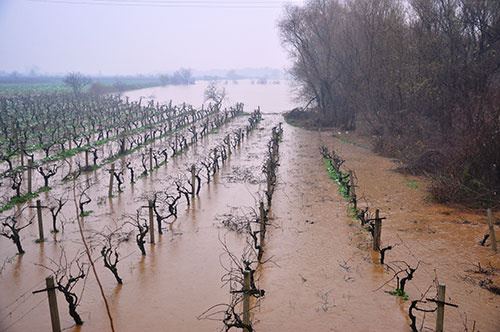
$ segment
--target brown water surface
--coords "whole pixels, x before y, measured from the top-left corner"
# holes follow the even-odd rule
[[[402,243],[387,253],[386,262],[405,260],[413,266],[421,259],[421,265],[406,288],[410,299],[418,299],[436,277],[447,285],[447,301],[458,304],[459,308],[446,307],[445,331],[465,331],[463,321],[466,314],[469,331],[476,320],[476,331],[500,331],[499,297],[477,285],[483,276],[469,271],[479,262],[484,266],[500,267],[500,257],[477,243],[487,231],[484,216],[431,203],[426,198],[425,179],[406,177],[393,171],[398,165],[392,161],[375,155],[367,149],[344,143],[326,132],[307,131],[284,124],[284,134],[280,149],[281,160],[265,246],[265,259],[270,260],[259,270],[258,285],[267,293],[253,313],[256,331],[410,331],[407,311],[410,302],[383,292],[394,290],[395,281],[383,286],[392,276],[378,263],[378,254],[372,254],[369,234],[348,216],[347,203],[339,194],[336,184],[329,178],[319,152],[320,141],[336,149],[360,180],[357,187],[361,207],[368,203],[371,209],[379,208],[385,219],[382,234],[383,245]],[[221,227],[220,216],[242,208],[255,208],[265,183],[262,165],[272,127],[283,120],[281,114],[265,114],[264,119],[233,154],[210,185],[205,185],[190,207],[181,200],[178,218],[154,244],[146,244],[147,256],[142,257],[134,242],[124,243],[120,248],[121,260],[117,267],[125,283],[120,287],[98,259],[96,265],[117,331],[218,331],[223,327],[221,322],[196,319],[212,305],[230,301],[229,289],[222,286],[221,277],[228,262],[222,247],[222,239],[238,257],[245,243],[245,237]],[[48,265],[59,257],[63,245],[69,258],[82,249],[73,203],[68,203],[64,211],[67,221],[64,231],[56,235],[50,234],[46,225],[46,242],[37,245],[38,229],[35,223],[22,232],[26,254],[16,257],[14,245],[5,238],[0,239],[3,266],[0,276],[0,331],[48,331],[51,327],[45,293],[31,295],[31,291],[44,288],[44,279],[50,272],[37,264]],[[246,118],[238,118],[221,129],[133,186],[126,184],[124,192],[111,199],[107,198],[107,174],[104,170],[87,175],[99,183],[90,189],[92,214],[84,219],[85,234],[122,224],[138,208],[144,205],[152,192],[170,186],[169,177],[186,172],[191,163],[201,158],[228,133],[245,124]],[[63,328],[70,331],[109,331],[109,322],[94,276],[89,275],[78,311],[85,323],[82,327],[74,327],[63,297],[57,296]],[[262,108],[268,113],[284,111],[291,102],[272,101]],[[159,88],[128,93],[132,97],[155,94],[158,99],[168,101]],[[434,314],[427,314],[425,320],[426,332],[433,328]],[[72,189],[69,184],[56,187],[47,196]],[[32,209],[22,212],[26,219],[35,214]],[[499,285],[498,274],[487,276]],[[274,87],[280,91],[285,88],[281,85]],[[258,95],[265,89],[251,92]]]

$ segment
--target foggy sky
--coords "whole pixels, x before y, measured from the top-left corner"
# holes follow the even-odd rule
[[[286,68],[290,62],[281,47],[276,23],[283,12],[282,6],[285,1],[203,0],[150,0],[0,0],[0,71],[16,71],[24,73],[34,69],[40,73],[66,73],[70,71],[79,71],[90,75],[145,74],[171,71],[183,67],[201,70],[258,67]],[[294,0],[287,2],[300,3],[304,1]],[[245,8],[231,8],[235,6],[242,6]]]

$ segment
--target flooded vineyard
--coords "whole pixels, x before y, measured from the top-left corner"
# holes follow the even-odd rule
[[[229,103],[225,112],[202,106],[204,85],[144,89],[127,93],[114,105],[116,120],[108,121],[109,135],[89,126],[90,139],[81,134],[52,148],[48,157],[41,148],[30,152],[44,172],[56,170],[45,189],[2,213],[2,223],[17,221],[21,243],[25,252],[22,256],[9,238],[0,238],[1,257],[0,292],[0,331],[51,330],[47,292],[31,293],[45,288],[46,276],[74,277],[82,270],[84,274],[71,291],[79,298],[76,310],[84,323],[79,327],[68,313],[68,304],[60,290],[56,293],[62,328],[67,331],[110,331],[110,316],[116,331],[220,331],[233,324],[232,330],[277,331],[411,331],[408,312],[413,300],[427,301],[417,306],[432,311],[438,283],[446,283],[446,301],[459,307],[445,306],[445,331],[498,331],[500,298],[493,290],[500,285],[500,257],[479,243],[488,230],[486,216],[432,203],[426,197],[426,178],[408,177],[394,171],[400,165],[372,153],[363,138],[330,131],[309,131],[286,124],[281,113],[294,107],[288,84],[256,85],[246,81],[228,84]],[[373,251],[371,234],[352,214],[352,208],[329,175],[319,147],[324,146],[345,160],[343,170],[354,171],[358,208],[372,217],[376,208],[384,219],[380,247],[393,246],[385,254],[385,264],[380,264],[380,253]],[[23,179],[18,188],[23,195],[28,192],[28,170],[17,155],[12,157],[12,167],[2,162],[1,203],[5,207],[15,193],[9,173],[17,172]],[[436,312],[415,312],[417,324],[424,331],[435,330]],[[391,295],[407,272],[398,272],[398,265],[405,271],[416,269],[406,283],[405,296]],[[114,263],[122,283],[103,264],[102,249],[111,248],[110,263]],[[46,186],[42,173],[32,169],[32,193]],[[45,240],[40,241],[36,200],[40,200]],[[99,279],[98,283],[84,250],[87,245]],[[117,110],[132,109],[129,128],[126,116]],[[59,231],[54,233],[53,215],[64,202],[54,224]],[[145,256],[135,242],[144,241]],[[243,307],[246,295],[249,299],[248,312]],[[71,155],[61,154],[63,149],[76,151]],[[116,249],[118,262],[112,258]]]

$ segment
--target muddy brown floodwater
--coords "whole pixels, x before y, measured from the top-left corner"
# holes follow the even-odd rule
[[[408,315],[409,300],[420,298],[422,293],[437,280],[447,286],[447,302],[458,304],[459,308],[445,308],[445,331],[469,331],[475,322],[476,331],[491,332],[500,331],[500,297],[479,286],[487,277],[499,286],[499,270],[489,275],[474,273],[475,264],[500,268],[499,254],[493,255],[489,247],[480,247],[479,242],[487,231],[485,215],[435,204],[426,199],[426,179],[405,176],[395,172],[398,164],[391,160],[377,156],[368,149],[346,143],[334,137],[332,131],[309,131],[284,124],[284,133],[280,149],[280,164],[263,259],[269,260],[258,273],[258,286],[267,292],[252,313],[256,331],[410,331]],[[245,208],[254,208],[265,185],[265,179],[261,168],[272,127],[284,120],[280,114],[264,114],[264,120],[244,140],[209,185],[203,184],[201,191],[189,207],[181,200],[177,219],[154,244],[146,244],[147,256],[142,257],[134,242],[121,244],[118,270],[125,284],[120,287],[98,259],[96,265],[117,331],[217,331],[223,328],[222,322],[196,319],[210,306],[230,301],[229,289],[220,282],[228,258],[223,254],[222,241],[238,256],[245,244],[245,237],[223,227],[220,222],[221,216]],[[21,233],[26,254],[16,257],[14,245],[5,238],[0,239],[2,266],[0,277],[0,331],[50,331],[50,321],[45,293],[32,295],[31,291],[43,288],[48,271],[38,264],[50,266],[52,260],[57,260],[63,246],[69,258],[82,248],[75,217],[75,206],[67,203],[64,212],[67,221],[63,233],[49,234],[45,243],[37,244],[38,230],[34,223]],[[145,204],[152,192],[169,185],[169,177],[185,172],[191,163],[205,156],[210,147],[220,142],[226,134],[244,125],[247,118],[241,117],[235,119],[166,165],[132,186],[126,183],[124,192],[111,199],[107,199],[107,175],[104,170],[87,175],[100,183],[89,190],[94,199],[89,208],[95,211],[83,220],[86,234],[123,223],[129,214]],[[369,234],[348,216],[347,203],[339,194],[337,186],[328,176],[319,151],[320,142],[337,151],[346,161],[346,166],[356,172],[361,207],[379,208],[383,217],[382,246],[401,243],[387,253],[386,262],[405,261],[414,266],[420,260],[421,264],[406,289],[410,299],[406,301],[386,293],[395,289],[394,280],[383,286],[392,276],[378,263],[378,255],[372,252]],[[65,331],[109,331],[108,318],[94,276],[90,273],[86,281],[79,310],[85,325],[76,328],[68,314],[64,298],[58,294],[59,311]],[[434,313],[425,315],[424,332],[434,329]],[[47,196],[70,190],[62,185],[53,189]],[[34,211],[26,211],[26,219],[34,215]],[[432,288],[427,297],[434,297],[436,291]],[[423,315],[418,313],[418,323],[422,323]]]

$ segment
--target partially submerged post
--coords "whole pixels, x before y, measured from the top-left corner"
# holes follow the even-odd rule
[[[153,201],[151,200],[148,201],[149,217],[149,227],[150,239],[150,243],[154,244],[155,243],[154,234],[154,227],[153,208]]]
[[[39,242],[43,242],[44,240],[43,222],[42,217],[42,213],[41,208],[42,210],[41,202],[40,200],[36,200],[36,205],[38,221],[39,233]]]
[[[243,297],[243,324],[247,326],[250,325],[250,293],[249,295],[250,287],[250,271],[245,271],[243,272],[244,276]],[[250,331],[246,328],[243,329],[244,332]]]
[[[57,301],[54,283],[54,280],[52,276],[50,276],[46,278],[46,285],[48,296],[49,305],[50,313],[51,318],[52,332],[60,332],[61,330],[59,315],[58,310]]]
[[[444,320],[444,316],[445,296],[445,292],[446,288],[445,284],[440,283],[438,286],[438,290],[437,309],[436,328],[435,331],[438,332],[443,332]]]
[[[381,242],[380,240],[381,238],[381,234],[382,222],[381,224],[382,219],[379,216],[379,211],[377,208],[375,215],[374,227],[373,236],[373,250],[379,251]]]
[[[272,130],[272,153],[273,159],[276,159],[278,152],[277,153],[278,143],[278,136],[277,134],[276,127],[273,127]]]
[[[176,131],[175,136],[175,150],[177,154],[178,148],[178,134]]]
[[[231,141],[229,133],[226,137],[227,139],[227,143],[228,155],[231,155]]]
[[[52,332],[60,332],[61,330],[59,315],[58,310],[56,294],[55,290],[57,289],[55,286],[53,276],[46,277],[46,288],[44,289],[33,291],[32,294],[35,294],[47,291],[49,306],[50,314],[51,318]]]
[[[196,193],[195,194],[196,183],[195,185],[196,177],[196,166],[193,164],[191,168],[191,189],[192,193],[191,193],[193,198],[194,198]]]
[[[152,172],[153,168],[153,150],[150,146],[149,152],[149,156],[150,168],[150,172]]]
[[[268,158],[266,167],[267,169],[267,193],[270,194],[271,192],[271,170],[271,160],[269,159]],[[269,205],[269,202],[268,203]]]
[[[492,219],[492,213],[490,208],[487,209],[488,223],[489,229],[491,242],[492,246],[492,250],[495,252],[497,252],[497,246],[495,233],[494,229],[494,225]]]
[[[265,221],[264,208],[264,204],[261,200],[260,202],[259,211],[260,216],[259,220],[260,226],[260,246],[262,247],[265,235],[266,228]]]
[[[21,144],[20,148],[18,148],[20,152],[21,166],[25,167],[24,166],[24,152],[23,154],[24,148],[24,144]]]
[[[86,164],[85,169],[88,170],[90,169],[89,162],[89,152],[87,148],[85,151],[85,162]]]
[[[115,166],[114,162],[111,166],[110,175],[109,187],[108,196],[110,199],[113,195],[113,181]]]
[[[33,162],[30,158],[28,161],[28,185],[27,183],[28,189],[28,194],[32,194],[32,178]]]

